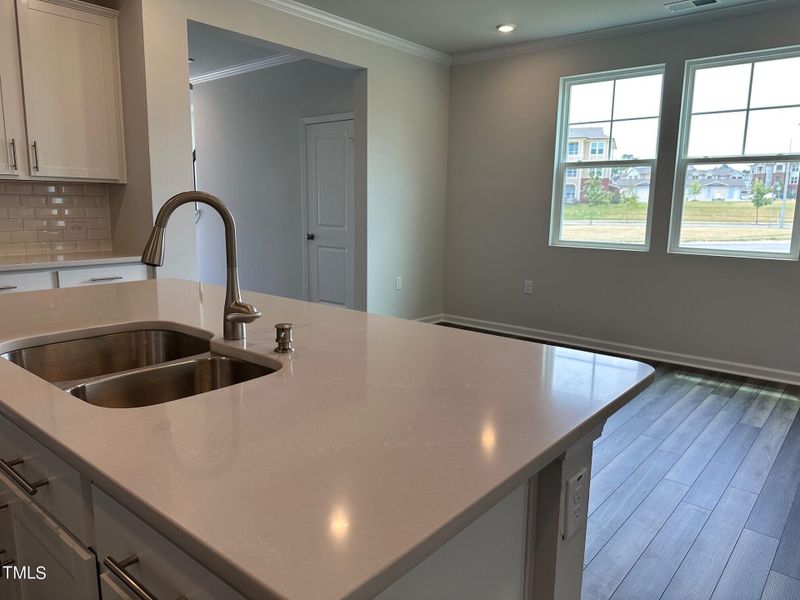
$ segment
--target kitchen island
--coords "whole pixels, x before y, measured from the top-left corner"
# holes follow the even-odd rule
[[[248,326],[247,340],[232,342],[221,339],[224,288],[179,280],[153,280],[110,285],[20,293],[0,297],[0,353],[40,344],[145,328],[177,331],[211,339],[211,351],[275,368],[272,374],[200,395],[139,408],[107,408],[86,403],[8,361],[0,360],[0,417],[78,473],[74,495],[88,506],[76,519],[76,539],[96,553],[109,597],[129,597],[103,565],[110,511],[103,508],[117,502],[128,517],[142,522],[242,597],[300,600],[431,598],[575,598],[579,596],[592,443],[608,417],[652,381],[653,368],[634,361],[259,294],[244,293],[244,299],[260,307],[265,317]],[[147,564],[146,552],[132,568],[140,578],[156,573],[148,585],[174,593],[167,580],[184,562]],[[295,353],[274,353],[274,322],[294,323]],[[583,512],[571,523],[563,490],[567,483],[578,488]],[[214,593],[180,589],[188,597],[241,597]],[[42,507],[57,490],[53,482],[38,493]]]

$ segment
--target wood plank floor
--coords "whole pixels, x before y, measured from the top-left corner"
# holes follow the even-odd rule
[[[609,419],[601,438],[595,442],[582,596],[584,600],[631,599],[800,600],[800,391],[797,387],[660,364],[653,384]]]

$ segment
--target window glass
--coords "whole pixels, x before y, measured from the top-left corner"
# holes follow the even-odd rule
[[[800,245],[795,219],[798,179],[791,174],[800,172],[800,47],[774,50],[714,59],[701,59],[688,62],[685,90],[691,90],[690,101],[681,116],[681,137],[677,168],[680,184],[676,185],[670,241],[671,251],[771,258],[797,258]]]
[[[566,78],[562,82],[559,129],[564,137],[559,142],[554,191],[551,243],[555,245],[576,245],[605,248],[647,249],[653,182],[657,152],[663,77],[663,66],[608,73]],[[590,166],[590,162],[601,162],[600,166]]]

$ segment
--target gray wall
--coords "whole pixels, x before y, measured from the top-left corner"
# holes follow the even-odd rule
[[[797,262],[673,255],[666,252],[684,60],[798,43],[799,10],[795,8],[748,17],[543,49],[526,55],[453,67],[451,85],[446,258],[445,311],[451,314],[652,349],[796,372],[800,370],[800,315],[797,308],[800,295],[800,269]],[[667,64],[651,249],[649,253],[548,247],[548,240],[559,77],[657,63]],[[523,279],[534,280],[534,295],[522,295]]]
[[[301,118],[305,117],[353,111],[353,83],[356,72],[306,60],[196,85],[194,91],[198,188],[219,196],[229,205],[237,221],[241,285],[246,289],[296,298],[303,298],[302,237],[305,231],[301,222]],[[224,285],[226,273],[222,222],[213,211],[205,209],[197,228],[198,277],[201,281]]]
[[[128,0],[142,5],[151,183],[154,208],[173,194],[191,187],[190,136],[188,90],[187,36],[178,33],[185,31],[187,19],[227,29],[312,55],[363,68],[356,81],[356,132],[365,131],[363,143],[356,139],[356,204],[366,207],[366,241],[356,246],[366,264],[366,298],[361,299],[370,311],[404,317],[418,317],[442,312],[450,66],[402,51],[251,0],[168,0]],[[172,217],[166,236],[168,258],[158,275],[196,279],[195,230],[190,206]],[[396,275],[404,276],[404,290],[395,292],[394,283]]]

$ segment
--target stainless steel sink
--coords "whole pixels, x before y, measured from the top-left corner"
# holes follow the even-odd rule
[[[4,353],[1,357],[58,386],[80,399],[97,406],[112,408],[130,408],[154,405],[215,390],[270,374],[281,367],[277,363],[274,368],[211,353],[209,340],[169,330],[142,329],[127,332],[96,336],[25,348]]]
[[[209,340],[173,331],[146,329],[79,339],[26,348],[4,353],[1,357],[52,383],[72,382],[149,366],[210,352]]]
[[[102,378],[77,385],[65,390],[73,395],[91,404],[108,408],[130,408],[154,405],[218,389],[264,376],[276,371],[272,368],[224,356],[210,354],[203,356]]]

